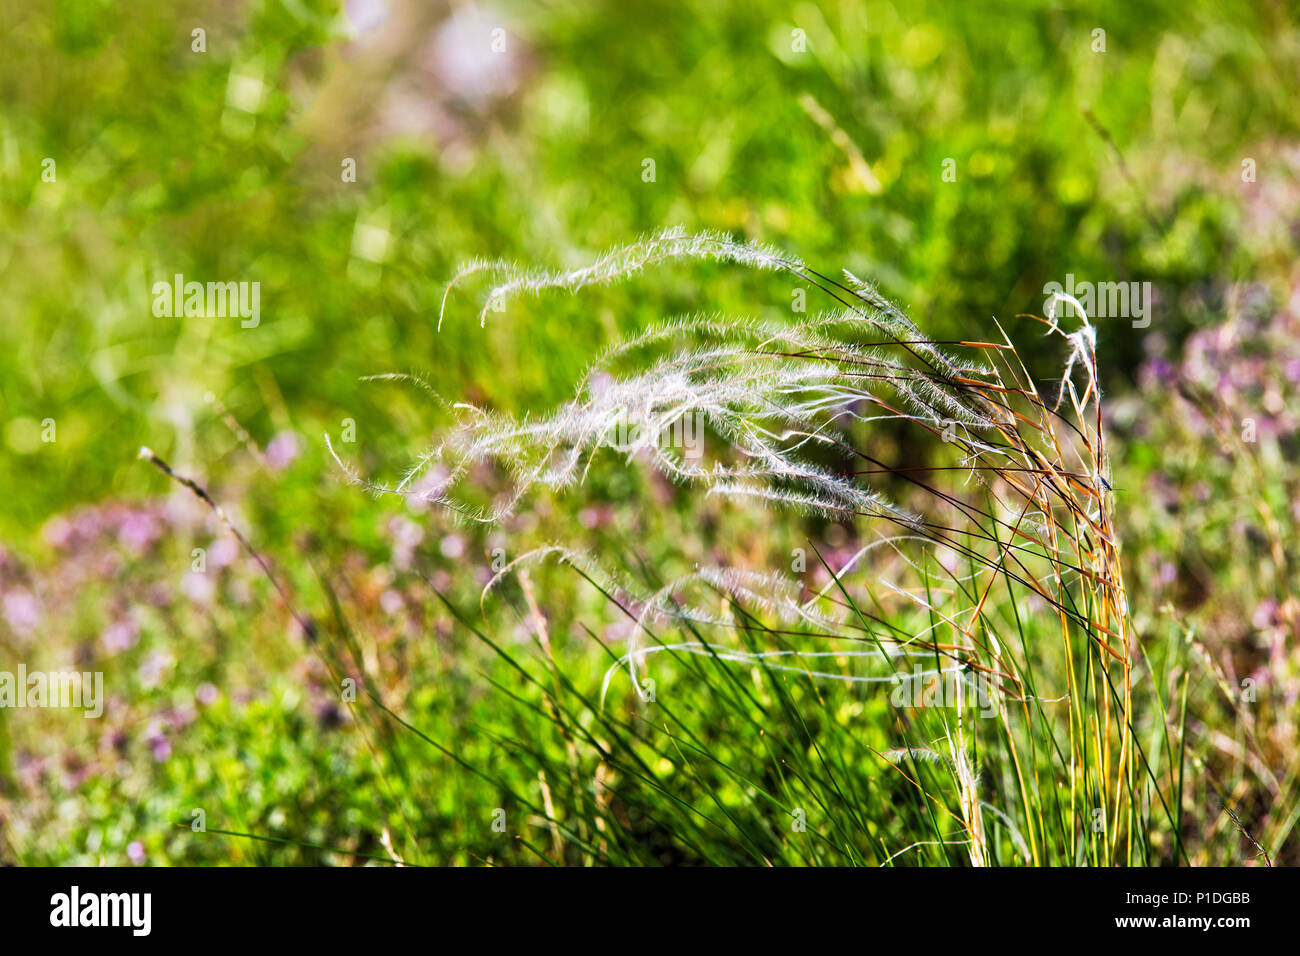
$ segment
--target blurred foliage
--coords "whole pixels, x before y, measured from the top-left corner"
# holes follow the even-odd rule
[[[1155,281],[1166,334],[1204,318],[1180,290],[1231,281],[1243,268],[1231,210],[1222,197],[1258,144],[1294,132],[1295,31],[1278,4],[944,4],[660,4],[508,5],[484,9],[453,40],[469,46],[499,22],[507,32],[508,75],[485,97],[462,92],[428,67],[440,11],[394,9],[413,23],[408,43],[347,41],[343,17],[325,3],[136,4],[127,18],[108,3],[16,2],[3,10],[0,125],[0,273],[10,301],[0,357],[0,418],[9,423],[0,479],[9,499],[0,531],[21,543],[53,511],[112,492],[144,493],[153,479],[129,464],[139,443],[208,466],[230,442],[202,397],[213,392],[263,444],[274,429],[292,426],[313,437],[352,416],[378,450],[393,400],[356,384],[361,374],[421,370],[447,395],[510,405],[554,401],[604,340],[676,311],[788,309],[790,289],[701,268],[684,270],[668,290],[529,304],[478,331],[472,302],[454,297],[441,335],[434,330],[444,282],[458,262],[475,256],[572,265],[636,234],[676,223],[768,240],[816,263],[878,279],[935,336],[986,334],[995,315],[1014,328],[1016,312],[1042,311],[1042,284],[1065,276]],[[260,281],[263,322],[252,330],[226,318],[155,319],[150,286],[179,273],[194,281]],[[1109,346],[1115,376],[1130,371],[1140,352],[1137,335],[1118,327]],[[364,258],[357,230],[374,225],[390,235],[377,263]],[[58,424],[58,443],[34,447],[19,434],[50,417]],[[1089,107],[1126,156],[1133,183],[1082,112]],[[801,103],[810,95],[844,138],[830,134]],[[860,150],[878,196],[855,174],[851,151]],[[357,159],[358,182],[341,181],[342,157]],[[191,29],[206,28],[207,53],[191,52]],[[643,158],[656,160],[656,182],[641,181]],[[56,161],[56,182],[41,181],[44,158]],[[1106,53],[1093,52],[1093,29],[1105,29]],[[941,180],[944,159],[955,160],[956,182]],[[470,50],[467,87],[481,81]]]

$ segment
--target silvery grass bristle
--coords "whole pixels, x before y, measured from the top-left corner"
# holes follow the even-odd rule
[[[893,527],[833,572],[837,588],[868,551],[886,543],[916,578],[910,585],[877,573],[875,593],[902,611],[921,609],[934,623],[917,634],[890,636],[895,646],[876,655],[891,670],[907,654],[941,655],[962,668],[977,668],[1003,682],[1000,720],[1009,721],[1007,703],[1067,701],[1079,708],[1074,672],[1062,694],[1035,695],[1025,665],[1003,641],[979,638],[994,582],[1032,594],[1059,624],[1066,642],[1087,641],[1106,666],[1117,662],[1124,672],[1114,701],[1102,694],[1098,713],[1076,713],[1080,727],[1119,719],[1118,754],[1096,785],[1118,809],[1125,779],[1131,787],[1133,751],[1129,735],[1131,630],[1110,509],[1094,328],[1076,301],[1081,328],[1062,330],[1053,312],[1041,323],[1068,346],[1060,393],[1053,403],[1040,395],[1011,340],[998,324],[1001,341],[936,342],[873,286],[846,271],[835,279],[776,249],[719,235],[672,229],[612,250],[584,268],[552,271],[472,261],[449,282],[439,326],[453,287],[476,273],[497,278],[478,317],[485,324],[491,306],[513,296],[613,282],[667,259],[707,260],[787,273],[828,296],[830,309],[786,322],[705,313],[669,319],[604,350],[576,383],[574,397],[545,414],[521,418],[446,400],[422,379],[392,376],[422,388],[455,417],[455,424],[393,485],[370,481],[329,450],[349,479],[375,492],[406,496],[442,506],[467,521],[496,523],[517,512],[533,491],[579,487],[602,450],[642,462],[673,481],[716,496],[870,525],[875,518]],[[850,626],[853,616],[826,588],[805,600],[767,574],[707,568],[650,594],[603,574],[594,561],[558,543],[517,558],[484,592],[524,562],[558,556],[637,606],[638,632],[660,617],[726,627],[732,621],[680,602],[677,592],[692,582],[748,601],[763,612],[825,630]],[[914,474],[870,455],[871,443],[852,436],[886,421],[907,422],[948,446],[955,464]],[[984,859],[983,810],[961,720],[947,738],[972,860]],[[686,416],[695,416],[728,451],[706,464],[655,438]],[[457,493],[474,468],[487,465],[510,478],[508,490],[487,507],[473,506]],[[946,568],[947,588],[930,588],[931,559],[904,554],[904,545],[955,554],[973,569],[965,576]],[[862,479],[878,473],[930,505],[908,507]],[[636,673],[649,654],[635,639],[622,661],[640,694]],[[1082,744],[1072,739],[1071,764],[1090,766]],[[629,447],[614,440],[621,427],[642,437]],[[737,650],[727,659],[753,662],[756,657]],[[849,464],[838,469],[822,464],[829,456]],[[954,635],[946,645],[937,638],[940,627]],[[802,672],[844,680],[814,667]],[[677,643],[675,650],[695,654],[694,645]],[[649,362],[637,357],[666,349]]]
[[[1011,343],[955,343],[994,356],[998,366],[957,356],[925,336],[904,313],[869,284],[845,271],[842,282],[822,275],[798,259],[762,245],[673,229],[608,252],[588,267],[565,271],[525,270],[499,263],[471,263],[457,272],[452,284],[478,271],[504,274],[507,278],[489,291],[489,299],[616,281],[653,263],[675,258],[710,259],[761,269],[782,269],[826,293],[840,307],[789,323],[700,314],[666,321],[609,348],[592,362],[570,399],[545,416],[521,418],[444,400],[428,383],[411,376],[379,376],[413,381],[460,419],[394,486],[369,481],[330,450],[348,478],[376,492],[405,495],[443,506],[468,520],[496,523],[515,513],[530,491],[540,487],[566,489],[581,483],[596,454],[604,448],[642,460],[675,482],[702,487],[705,494],[750,499],[839,519],[883,518],[933,542],[951,542],[948,535],[876,488],[864,487],[855,470],[834,471],[810,459],[815,446],[865,461],[869,458],[844,440],[847,425],[894,419],[911,421],[951,444],[971,479],[988,487],[999,477],[1026,500],[1013,522],[980,512],[977,520],[997,522],[1007,533],[1009,554],[1053,558],[1061,554],[1055,514],[1080,510],[1106,542],[1103,445],[1087,421],[1087,405],[1100,401],[1095,369],[1095,334],[1080,307],[1084,328],[1066,334],[1051,317],[1047,332],[1064,336],[1071,348],[1058,407],[1049,409],[1011,362],[1019,360]],[[705,465],[656,440],[658,434],[691,415],[731,447],[731,459]],[[473,467],[491,463],[512,477],[511,490],[487,508],[469,506],[454,493]],[[697,340],[637,373],[616,378],[609,369],[638,351],[687,337]],[[1081,444],[1059,434],[1054,419],[1065,396],[1070,394]],[[1026,398],[1047,426],[1034,436],[1007,396]],[[1088,373],[1081,399],[1070,377],[1077,361]],[[630,447],[617,446],[613,436],[631,431],[642,437]]]
[[[674,258],[714,259],[760,269],[781,269],[814,285],[836,300],[841,308],[787,324],[710,314],[669,320],[610,348],[593,362],[570,400],[545,416],[522,419],[447,402],[424,382],[412,379],[461,419],[441,442],[422,456],[395,487],[366,481],[345,465],[348,475],[376,491],[412,495],[447,506],[474,520],[497,521],[512,514],[532,486],[564,488],[581,482],[596,450],[613,447],[612,436],[620,424],[644,437],[627,455],[642,455],[672,480],[703,485],[709,494],[753,497],[837,517],[882,516],[920,530],[921,519],[879,493],[809,461],[802,452],[815,445],[843,448],[842,433],[848,423],[905,418],[953,441],[976,477],[1000,464],[1037,467],[1042,450],[1001,442],[998,431],[1017,424],[1007,405],[989,397],[1002,387],[1002,373],[986,364],[956,357],[923,335],[911,320],[870,285],[845,271],[843,282],[821,275],[791,256],[762,245],[673,229],[608,252],[589,267],[565,271],[525,270],[499,263],[472,263],[459,270],[452,283],[476,272],[504,273],[507,278],[488,293],[490,300],[555,288],[577,290],[594,283],[615,281],[652,263]],[[700,466],[656,442],[655,435],[688,415],[699,415],[713,433],[731,443],[740,464]],[[516,492],[487,510],[462,507],[451,492],[474,464],[494,462],[514,474]],[[615,379],[606,369],[638,349],[693,335],[701,344],[675,353],[637,374]],[[1089,378],[1078,412],[1097,397],[1094,366],[1087,362],[1089,325],[1068,337],[1072,348],[1066,379],[1082,353]],[[963,343],[986,351],[1013,349],[1007,344]],[[445,466],[437,480],[420,482],[434,464]],[[879,335],[880,342],[861,343],[863,333]],[[1065,334],[1052,322],[1047,333]],[[1062,477],[1075,477],[1061,465]]]

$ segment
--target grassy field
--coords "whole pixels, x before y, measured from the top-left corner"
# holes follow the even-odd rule
[[[9,302],[0,330],[0,671],[102,673],[104,712],[0,706],[0,862],[26,864],[394,864],[1262,865],[1300,863],[1299,349],[1300,35],[1286,3],[1062,3],[346,3],[132,4],[12,1],[0,13],[0,277]],[[1083,294],[1082,283],[1122,283],[1135,294],[1121,315]],[[246,305],[186,302],[185,282],[223,284]]]

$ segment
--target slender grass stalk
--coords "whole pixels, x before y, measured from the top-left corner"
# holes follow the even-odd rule
[[[919,740],[905,746],[912,785],[945,815],[929,813],[931,834],[915,846],[964,846],[970,863],[982,866],[1006,854],[990,843],[988,812],[1024,862],[1136,863],[1150,859],[1151,787],[1161,787],[1149,765],[1141,776],[1134,722],[1133,663],[1141,648],[1133,632],[1112,505],[1098,371],[1097,334],[1078,301],[1062,296],[1082,319],[1074,332],[1062,328],[1051,307],[1046,318],[1030,316],[1068,348],[1060,389],[1045,396],[1000,324],[998,341],[939,342],[928,338],[874,287],[846,272],[839,281],[782,252],[720,236],[672,230],[608,252],[589,267],[559,272],[471,262],[451,284],[478,273],[498,273],[487,301],[612,282],[667,258],[707,259],[788,273],[829,297],[836,308],[789,324],[709,315],[668,321],[610,349],[592,364],[569,401],[548,414],[518,419],[437,398],[460,419],[394,486],[371,482],[334,455],[345,476],[375,492],[415,497],[474,522],[497,522],[518,511],[538,488],[572,490],[580,486],[602,450],[614,450],[706,495],[897,530],[881,538],[917,579],[910,587],[854,567],[865,550],[832,574],[843,600],[822,591],[807,600],[773,575],[739,568],[704,568],[648,592],[609,573],[592,557],[559,543],[518,557],[485,590],[532,562],[558,556],[628,609],[641,635],[652,624],[737,630],[735,620],[675,595],[700,584],[758,608],[764,633],[864,642],[890,671],[879,678],[806,672],[810,679],[901,681],[898,663],[928,657],[936,674],[976,674],[995,682],[997,734],[977,723],[958,679],[954,709],[909,715],[947,748],[936,764],[918,765]],[[878,458],[870,435],[890,423],[911,428],[943,457],[940,463],[916,467]],[[727,449],[707,464],[659,441],[661,433],[695,415]],[[699,649],[718,662],[752,663],[770,675],[791,670],[765,650],[726,651],[702,641]],[[690,658],[698,648],[677,642],[644,649],[636,637],[621,661],[640,696],[638,671],[656,650]],[[477,505],[467,493],[470,473],[486,464],[508,478],[492,501]],[[880,614],[861,615],[846,583],[861,577]],[[985,798],[981,763],[1002,765],[997,806]],[[960,578],[936,560],[939,553],[959,554],[970,566]],[[936,765],[949,771],[947,794],[936,795],[926,781]],[[630,422],[639,437],[630,444],[613,439]],[[1060,653],[1044,642],[1055,629]]]

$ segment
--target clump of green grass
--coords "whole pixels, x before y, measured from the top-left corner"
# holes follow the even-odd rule
[[[570,400],[547,415],[519,418],[442,400],[459,419],[396,485],[374,484],[337,458],[347,477],[371,489],[439,505],[468,521],[496,523],[518,512],[541,487],[574,493],[609,448],[707,496],[851,522],[877,535],[814,592],[773,569],[706,567],[665,582],[650,568],[635,582],[575,543],[560,542],[513,559],[488,586],[518,572],[547,675],[538,677],[498,642],[479,634],[542,694],[536,709],[546,733],[560,735],[564,760],[520,737],[502,743],[536,766],[552,847],[539,853],[552,861],[644,862],[645,847],[627,836],[629,805],[716,863],[700,824],[719,813],[754,859],[889,863],[901,861],[1112,865],[1185,860],[1181,844],[1182,739],[1132,626],[1113,515],[1095,332],[1085,316],[1075,332],[1038,318],[1068,348],[1060,386],[1045,394],[1000,325],[998,341],[934,341],[874,288],[848,273],[834,279],[781,252],[719,236],[670,231],[615,250],[588,268],[553,273],[474,263],[456,278],[487,269],[505,273],[486,300],[612,281],[668,258],[712,259],[792,274],[834,303],[833,310],[787,323],[705,315],[664,323],[613,349],[592,365]],[[612,668],[627,668],[634,697],[622,715],[605,700],[612,674],[605,673],[599,696],[581,688],[558,661],[526,568],[557,555],[634,622],[635,635],[622,655],[604,646]],[[657,439],[689,415],[703,419],[710,440],[708,461]],[[878,458],[872,436],[892,427],[934,456],[919,465]],[[826,823],[816,840],[800,847],[755,805],[805,820],[810,803]],[[643,676],[652,658],[672,682],[672,702]],[[630,449],[610,437],[630,418],[642,440]],[[875,689],[855,706],[838,695],[854,686]],[[623,813],[609,792],[611,775],[620,781]],[[484,475],[502,476],[498,487],[484,490]],[[691,714],[720,722],[710,730]]]

